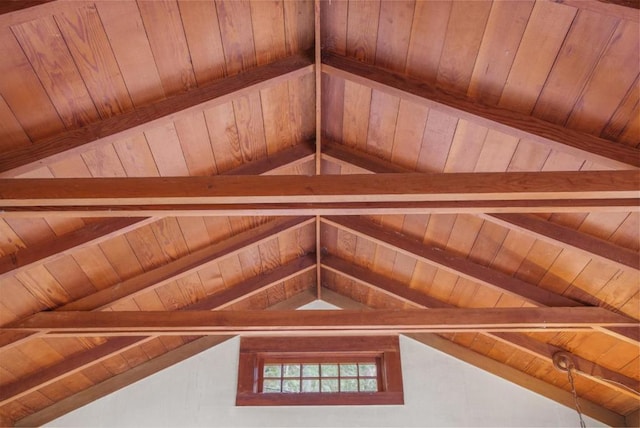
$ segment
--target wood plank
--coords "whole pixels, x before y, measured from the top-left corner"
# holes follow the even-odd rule
[[[640,322],[598,307],[538,307],[534,308],[462,308],[394,310],[328,312],[324,310],[290,311],[120,311],[85,312],[71,311],[42,312],[4,327],[3,331],[21,330],[39,332],[44,332],[48,335],[60,335],[71,334],[79,336],[128,335],[218,335],[256,333],[290,333],[315,332],[319,333],[352,332],[437,332],[484,331],[517,331],[590,329],[594,327],[640,327]]]
[[[637,149],[619,145],[612,145],[609,141],[570,129],[527,115],[497,107],[488,106],[461,96],[455,96],[418,80],[328,53],[323,58],[322,70],[329,75],[358,83],[445,113],[521,138],[525,138],[603,165],[618,168],[640,167],[640,153]]]
[[[242,74],[216,81],[204,86],[140,108],[136,110],[119,115],[73,130],[63,132],[53,137],[36,141],[36,145],[25,149],[16,149],[4,154],[0,162],[0,176],[12,176],[30,171],[60,160],[71,154],[76,154],[129,137],[132,137],[161,125],[228,102],[233,99],[304,75],[312,71],[311,61],[306,54],[297,54],[267,65],[254,68]]]
[[[486,216],[488,220],[535,235],[537,237],[553,244],[558,244],[578,251],[590,257],[594,257],[608,263],[612,263],[622,269],[632,268],[636,270],[640,269],[640,255],[636,252],[617,245],[608,241],[580,232],[574,229],[544,220],[538,217],[519,214],[495,214]]]
[[[110,339],[104,344],[90,349],[85,352],[77,353],[43,370],[22,378],[18,381],[0,387],[0,405],[21,397],[44,386],[49,385],[62,378],[78,372],[96,363],[107,359],[124,351],[151,341],[154,337],[135,337],[131,337]],[[251,278],[237,284],[230,288],[209,296],[197,303],[189,305],[180,309],[187,311],[206,311],[223,308],[247,299],[254,295],[288,279],[304,273],[315,268],[315,257],[304,256],[277,268],[267,274]]]
[[[218,336],[206,336],[188,343],[174,350],[152,359],[121,374],[115,376],[30,415],[17,422],[15,426],[29,426],[42,425],[88,403],[142,379],[220,343],[230,337]],[[284,301],[266,308],[269,310],[288,310],[298,308],[315,300],[315,295],[305,289]]]
[[[374,273],[370,270],[352,264],[334,256],[324,256],[322,263],[322,267],[377,289],[392,297],[401,299],[417,307],[430,308],[452,308],[453,306],[416,290],[397,280]],[[585,376],[594,381],[635,398],[638,395],[631,391],[637,387],[637,381],[579,356],[572,355],[577,370],[581,370],[579,375]],[[486,333],[489,338],[501,341],[545,360],[551,364],[553,353],[564,350],[562,348],[538,341],[523,335],[506,332]],[[613,381],[609,383],[606,379]]]
[[[245,176],[118,178],[32,179],[0,179],[0,206],[7,207],[67,206],[122,205],[183,204],[241,204],[245,203],[266,204],[289,203],[394,202],[500,200],[530,200],[535,207],[535,200],[592,199],[636,199],[640,187],[637,171],[569,171],[560,172],[463,173],[451,174],[390,174],[331,176]]]
[[[301,227],[309,223],[312,219],[292,217],[294,218],[279,219],[237,234],[228,239],[199,250],[108,288],[60,307],[58,311],[69,311],[102,309],[124,299],[128,299],[142,292],[146,292],[152,289],[175,280],[189,275],[204,267],[209,263],[237,253],[248,247],[256,245],[266,240],[271,239],[273,234]]]
[[[68,251],[100,243],[110,238],[115,234],[125,233],[127,230],[138,227],[152,220],[132,217],[125,219],[115,219],[98,222],[90,223],[80,229],[65,234],[51,242],[21,249],[14,253],[0,258],[0,279],[38,264],[48,263],[66,255]]]
[[[452,273],[483,284],[504,293],[510,294],[535,305],[545,304],[555,306],[576,306],[580,303],[512,277],[434,247],[426,246],[422,242],[408,239],[367,221],[346,217],[329,217],[322,220],[327,224],[340,228],[345,228],[353,233],[380,244],[384,245],[409,256],[414,257]]]

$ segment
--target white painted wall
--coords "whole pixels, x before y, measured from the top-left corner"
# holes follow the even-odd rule
[[[49,426],[62,427],[159,427],[182,426],[232,427],[405,427],[452,426],[579,426],[575,411],[403,336],[400,341],[404,376],[405,406],[259,407],[234,407],[239,344],[239,338],[230,340],[187,360],[87,405],[52,422]],[[604,426],[596,421],[586,417],[587,426]],[[315,302],[310,308],[330,308],[322,302]]]

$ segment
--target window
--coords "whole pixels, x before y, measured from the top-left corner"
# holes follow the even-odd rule
[[[403,404],[402,384],[398,336],[330,337],[313,337],[258,337],[241,339],[237,400],[236,405],[338,405]]]

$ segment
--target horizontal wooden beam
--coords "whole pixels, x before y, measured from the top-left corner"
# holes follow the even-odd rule
[[[193,114],[228,102],[240,96],[276,85],[282,82],[299,77],[312,72],[314,68],[309,54],[301,53],[251,69],[239,74],[221,79],[200,87],[139,108],[138,109],[92,123],[81,128],[69,130],[49,138],[38,141],[31,145],[4,152],[0,158],[0,176],[10,177],[33,170],[60,160],[73,154],[78,154],[105,144],[111,143]]]
[[[481,103],[464,96],[447,93],[433,86],[402,74],[396,73],[368,64],[327,52],[323,56],[322,71],[327,74],[355,82],[409,101],[512,135],[540,143],[557,150],[567,152],[580,158],[590,160],[600,165],[615,168],[640,168],[640,150],[634,147],[614,143],[604,139],[547,122],[532,116]]]
[[[399,212],[414,210],[432,211],[471,208],[477,212],[494,209],[504,211],[556,207],[575,210],[595,205],[605,210],[637,210],[640,184],[636,171],[590,171],[586,172],[541,172],[422,174],[400,174],[300,176],[243,176],[59,179],[0,179],[0,215],[41,215],[56,212],[69,214],[119,216],[153,212],[181,213],[193,211],[201,215],[204,210],[227,214],[270,212],[286,215],[322,211],[355,214],[383,209]]]
[[[409,303],[417,307],[428,308],[454,308],[455,306],[432,297],[393,279],[384,276],[335,256],[329,255],[322,258],[322,267],[330,271],[386,294]],[[639,397],[633,390],[638,390],[639,382],[621,374],[574,354],[573,359],[579,374],[593,381],[606,386],[635,399]],[[537,357],[541,358],[551,364],[553,353],[564,350],[556,346],[540,342],[528,336],[509,332],[483,333],[490,338],[515,347]]]
[[[419,342],[495,375],[564,405],[570,408],[574,408],[574,398],[570,392],[516,369],[504,363],[499,362],[470,349],[457,344],[436,334],[430,333],[413,333],[406,336]],[[625,420],[622,416],[590,401],[581,398],[580,402],[584,414],[612,426],[621,426]],[[342,309],[363,310],[373,310],[372,308],[327,288],[323,287],[323,300]]]
[[[57,402],[46,408],[30,415],[18,421],[15,425],[29,427],[43,425],[69,412],[129,385],[172,365],[180,362],[196,354],[212,347],[228,339],[230,336],[204,336],[121,373]],[[288,299],[271,306],[266,310],[291,309],[296,309],[315,300],[315,295],[308,290],[304,290]],[[89,367],[92,363],[80,368],[83,369]]]
[[[525,214],[503,213],[488,214],[480,213],[479,215],[486,220],[510,228],[514,228],[550,243],[572,249],[605,262],[614,264],[621,268],[626,268],[640,269],[640,254],[612,243],[564,226],[550,222],[538,217]],[[340,164],[359,168],[361,172],[384,173],[407,173],[412,171],[353,148],[338,143],[332,140],[323,139],[323,158]]]
[[[341,217],[328,217],[321,219],[324,223],[347,231],[382,245],[389,247],[410,257],[416,258],[450,272],[521,299],[536,306],[580,306],[584,304],[569,298],[544,289],[493,269],[480,265],[469,260],[434,247],[427,246],[420,242],[395,232],[391,232],[366,220],[343,216]],[[599,330],[635,345],[640,339],[639,335],[640,329],[632,328],[598,328]]]
[[[639,321],[596,307],[578,307],[530,308],[516,308],[381,310],[374,312],[352,311],[328,312],[323,310],[262,312],[258,311],[161,311],[145,312],[141,311],[67,312],[40,312],[26,319],[6,326],[5,330],[20,330],[45,332],[49,335],[100,336],[107,335],[197,335],[299,333],[303,332],[335,334],[336,331],[365,333],[382,332],[436,332],[487,331],[513,331],[588,330],[594,327],[640,327]]]
[[[96,363],[107,359],[132,347],[142,345],[156,337],[144,337],[133,336],[131,337],[117,337],[111,338],[105,343],[85,351],[73,355],[55,364],[12,383],[0,386],[0,406],[10,401],[21,397],[72,374],[79,372]],[[315,268],[315,257],[305,256],[272,270],[265,274],[250,278],[184,308],[181,310],[206,310],[221,309],[250,297],[275,285]]]

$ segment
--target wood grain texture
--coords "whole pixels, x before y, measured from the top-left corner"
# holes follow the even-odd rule
[[[337,77],[353,81],[425,106],[433,110],[437,110],[521,138],[530,139],[567,153],[592,160],[597,163],[619,168],[639,167],[640,157],[637,152],[621,145],[613,146],[608,142],[597,137],[567,129],[561,126],[526,115],[474,102],[465,97],[455,96],[414,79],[333,55],[328,53],[323,60],[323,71]]]
[[[222,105],[237,97],[311,72],[310,59],[302,54],[286,58],[278,62],[254,69],[241,75],[216,81],[208,85],[111,118],[37,142],[38,150],[15,150],[5,154],[0,164],[4,176],[22,173],[61,159],[72,153],[79,153],[132,136],[166,123],[217,106]]]
[[[193,334],[216,335],[243,332],[263,333],[312,331],[329,333],[336,330],[347,331],[388,332],[471,331],[558,329],[605,327],[638,327],[636,321],[597,307],[509,308],[403,310],[353,311],[347,310],[329,313],[325,310],[310,310],[302,312],[287,311],[173,311],[63,312],[42,312],[3,328],[8,331],[14,330],[46,331],[50,335],[70,333],[75,335],[134,334],[155,334],[160,335]]]

